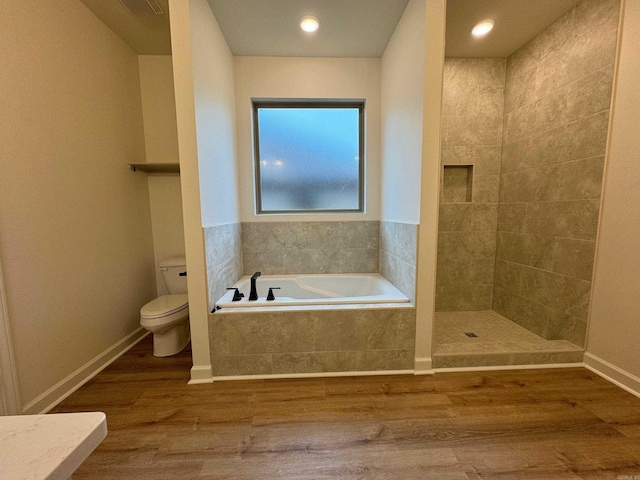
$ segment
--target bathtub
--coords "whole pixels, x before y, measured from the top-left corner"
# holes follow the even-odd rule
[[[399,290],[379,274],[319,274],[315,275],[305,274],[303,275],[281,275],[275,276],[265,275],[258,278],[256,284],[259,298],[255,301],[249,301],[250,285],[250,276],[245,276],[234,285],[245,295],[241,301],[232,302],[234,290],[229,290],[216,302],[216,306],[223,309],[245,307],[320,305],[369,304],[386,303],[408,303],[409,299]],[[275,300],[271,301],[265,300],[270,287],[280,287],[280,290],[274,290]]]

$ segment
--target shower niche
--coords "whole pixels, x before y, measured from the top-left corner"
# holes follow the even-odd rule
[[[442,177],[442,203],[470,203],[472,200],[473,176],[473,165],[444,165]]]

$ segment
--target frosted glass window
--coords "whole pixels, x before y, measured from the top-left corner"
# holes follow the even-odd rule
[[[363,212],[363,103],[289,102],[281,103],[254,102],[254,124],[256,171],[256,201],[258,213],[345,211]]]

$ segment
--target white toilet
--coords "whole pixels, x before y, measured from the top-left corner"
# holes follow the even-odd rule
[[[175,355],[184,349],[190,341],[189,316],[186,269],[186,257],[170,257],[160,262],[159,267],[169,295],[164,295],[144,305],[140,311],[141,319],[139,323],[153,334],[153,355],[157,357],[165,357]]]

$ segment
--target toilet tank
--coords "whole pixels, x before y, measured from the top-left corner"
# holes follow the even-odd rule
[[[168,293],[172,295],[175,294],[187,294],[187,279],[186,275],[179,275],[182,273],[186,273],[186,258],[183,256],[176,256],[172,257],[169,257],[161,261],[159,265]]]

